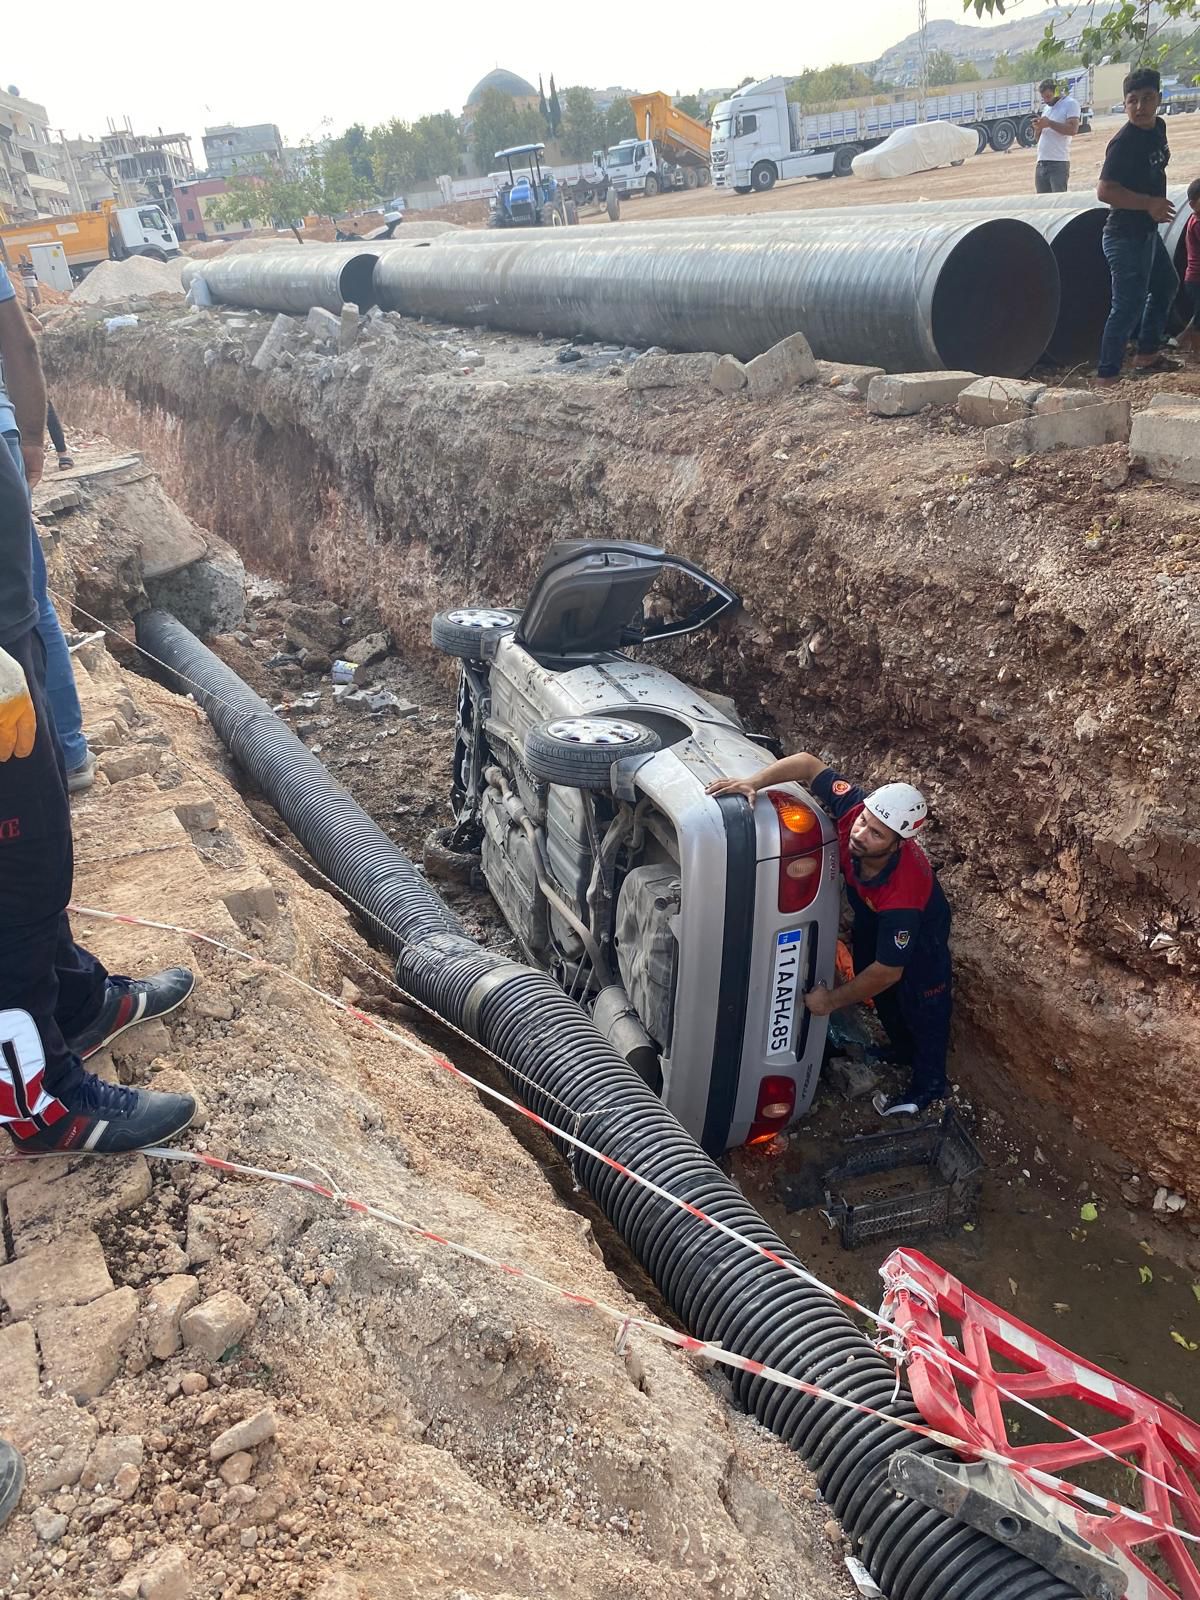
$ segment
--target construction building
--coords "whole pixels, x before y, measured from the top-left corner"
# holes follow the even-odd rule
[[[219,237],[238,237],[252,231],[254,225],[235,222],[223,223],[212,218],[209,213],[209,207],[229,190],[227,179],[208,177],[175,187],[175,198],[179,214],[174,226],[179,239],[203,240]]]
[[[22,97],[14,85],[0,92],[0,207],[9,221],[26,221],[42,216],[67,214],[73,209],[72,194],[65,172],[63,147],[52,138],[46,107]]]
[[[206,128],[203,137],[205,165],[209,179],[235,175],[260,175],[284,164],[284,149],[279,128],[272,123],[245,126],[223,125]]]
[[[143,199],[153,200],[162,205],[173,222],[178,220],[174,191],[176,185],[194,180],[196,174],[188,135],[183,133],[146,135],[135,134],[128,126],[118,128],[110,126],[109,132],[101,139],[101,159],[111,176],[122,204],[134,204]]]

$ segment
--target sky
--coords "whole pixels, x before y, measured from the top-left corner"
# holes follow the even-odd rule
[[[753,27],[742,27],[727,5],[698,0],[684,14],[671,6],[647,5],[615,27],[613,6],[497,6],[495,0],[399,5],[360,0],[345,16],[303,0],[285,6],[250,0],[230,9],[180,0],[126,0],[102,9],[92,0],[62,0],[51,9],[18,5],[5,15],[2,86],[15,85],[23,95],[47,106],[53,127],[94,137],[129,117],[135,132],[183,131],[193,136],[195,158],[203,161],[199,135],[208,124],[275,122],[289,145],[341,131],[352,122],[374,123],[449,109],[458,114],[473,84],[499,64],[534,82],[553,73],[560,88],[575,83],[683,92],[843,61],[869,60],[916,27],[917,0],[758,0]],[[961,0],[928,0],[928,17],[965,21]]]

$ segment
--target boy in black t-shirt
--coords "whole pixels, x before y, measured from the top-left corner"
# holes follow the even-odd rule
[[[1162,355],[1169,312],[1178,291],[1178,278],[1157,227],[1174,219],[1174,207],[1166,197],[1166,169],[1170,156],[1165,124],[1157,114],[1162,97],[1159,71],[1145,67],[1126,75],[1123,86],[1127,122],[1108,144],[1097,188],[1098,199],[1112,207],[1103,234],[1103,249],[1112,277],[1112,307],[1102,336],[1097,381],[1102,387],[1117,383],[1129,338],[1137,336],[1136,372],[1180,370],[1181,365]]]

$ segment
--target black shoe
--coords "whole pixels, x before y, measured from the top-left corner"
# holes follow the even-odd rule
[[[119,1035],[142,1021],[168,1014],[180,1006],[194,987],[194,976],[188,968],[172,967],[143,980],[132,980],[126,977],[109,976],[103,1005],[94,1022],[66,1040],[69,1049],[83,1061],[93,1056]]]
[[[0,1529],[6,1524],[19,1501],[25,1484],[25,1469],[23,1457],[8,1441],[0,1440]]]
[[[51,1123],[43,1115],[38,1132],[18,1137],[9,1126],[9,1133],[17,1150],[42,1153],[81,1151],[116,1153],[133,1151],[163,1142],[186,1129],[195,1115],[195,1100],[189,1095],[138,1090],[110,1084],[92,1074],[85,1074],[79,1087],[58,1097],[65,1110]]]
[[[881,1117],[906,1116],[916,1116],[937,1102],[945,1098],[948,1093],[948,1087],[944,1086],[934,1092],[918,1095],[907,1093],[888,1097],[883,1091],[877,1092],[872,1099],[873,1107]]]

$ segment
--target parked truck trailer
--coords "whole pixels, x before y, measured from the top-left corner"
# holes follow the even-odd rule
[[[712,184],[741,193],[770,190],[781,178],[850,176],[854,158],[900,129],[920,122],[949,121],[972,130],[977,136],[977,154],[988,148],[1002,152],[1016,146],[1031,147],[1038,139],[1032,123],[1043,107],[1036,82],[996,87],[829,112],[807,113],[786,95],[787,80],[777,77],[746,86],[713,108],[710,151]],[[1088,131],[1091,106],[1091,74],[1086,68],[1060,75],[1067,93],[1078,99],[1083,115],[1081,131]]]

